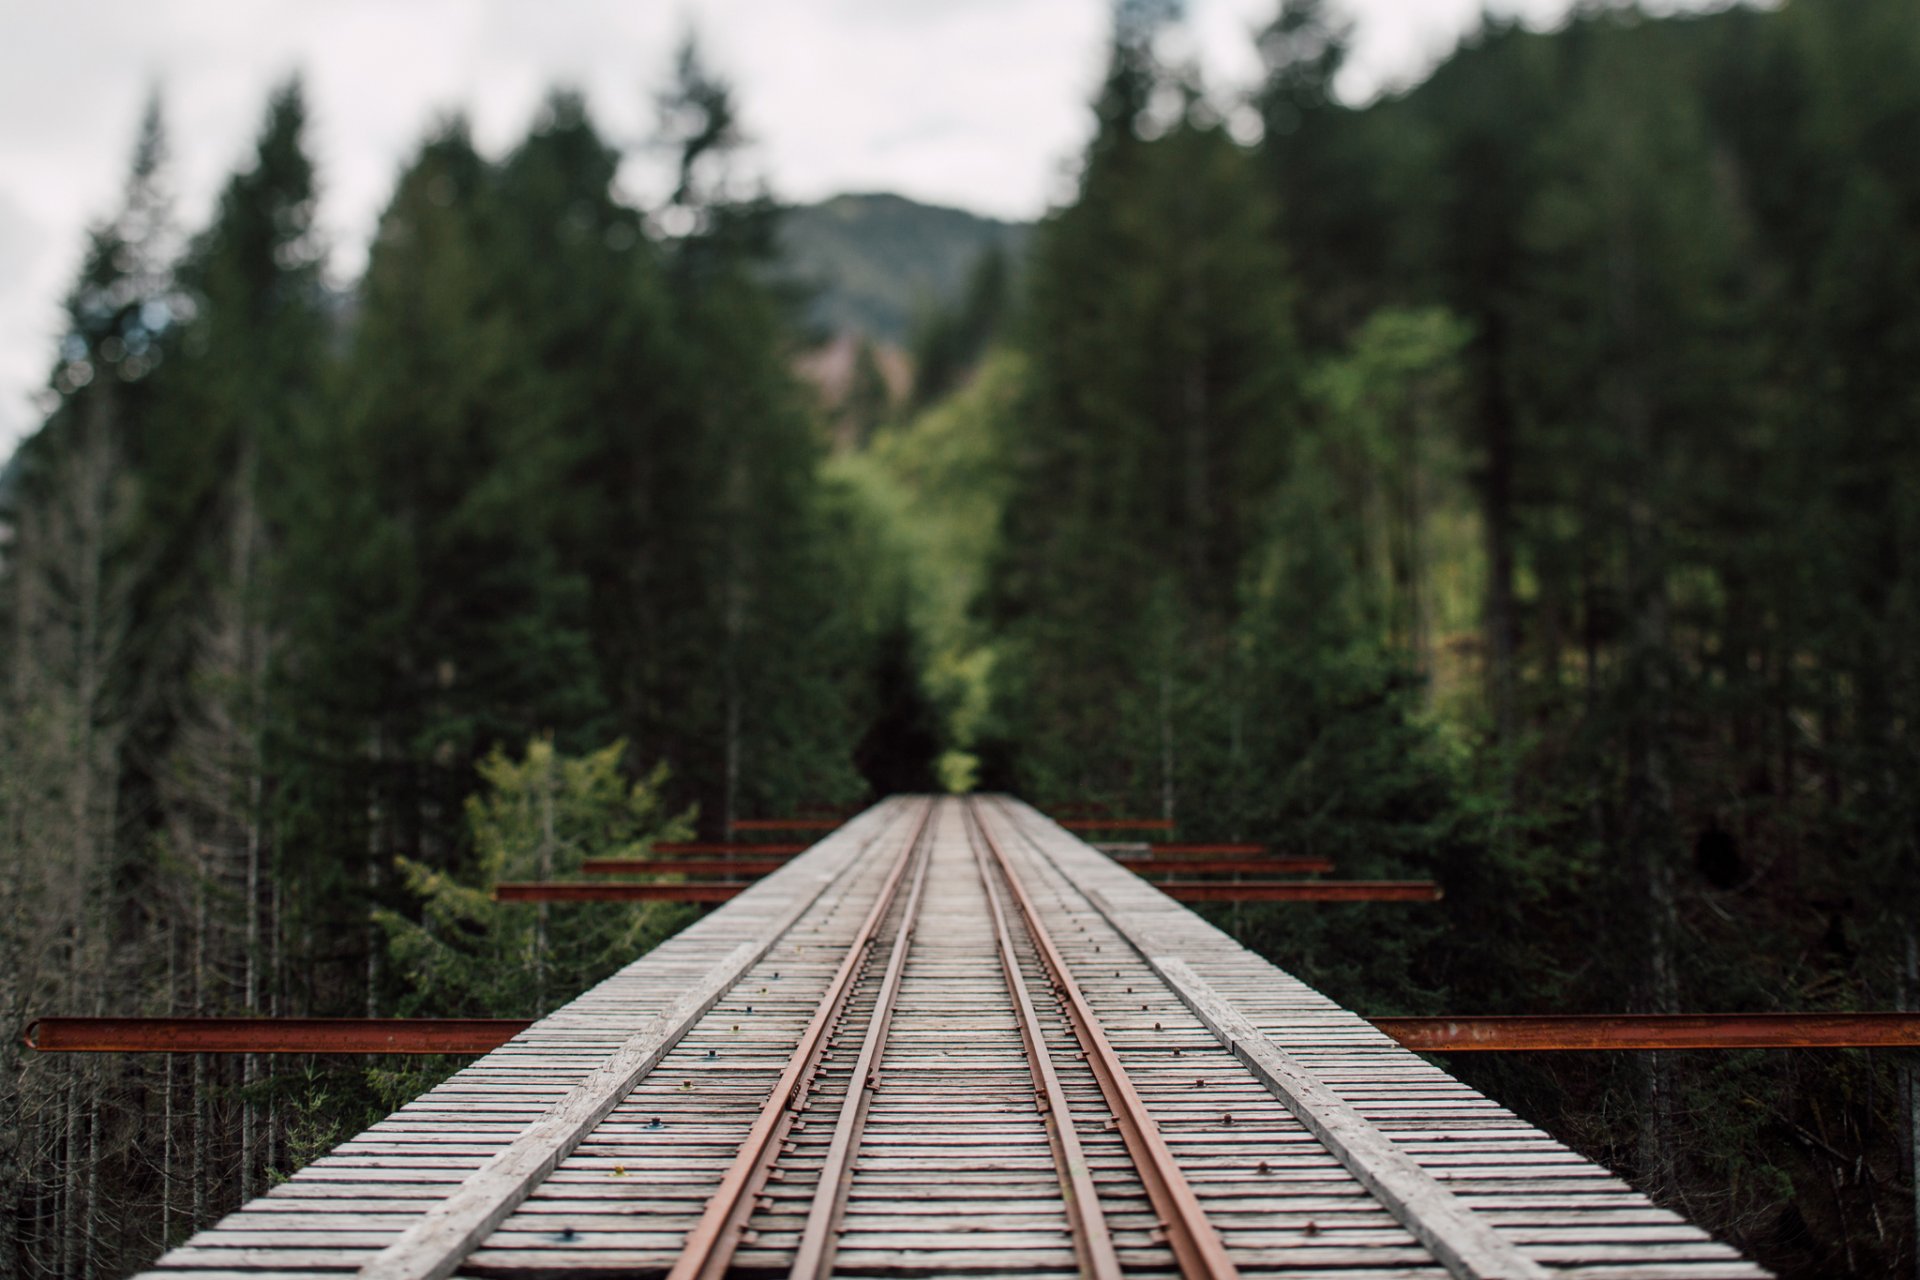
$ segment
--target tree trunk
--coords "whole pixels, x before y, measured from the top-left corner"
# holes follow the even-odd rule
[[[377,726],[370,731],[368,749],[372,785],[369,790],[367,816],[367,858],[365,870],[366,907],[362,924],[362,936],[364,951],[365,1012],[367,1017],[379,1017],[380,948],[374,912],[377,906],[385,853],[385,812],[382,789],[382,763],[384,756],[384,736]]]
[[[207,1054],[194,1054],[190,1082],[191,1120],[191,1149],[189,1166],[191,1195],[189,1230],[196,1230],[205,1222],[207,1205],[206,1184],[209,1162],[209,1110],[207,1068]],[[199,874],[196,878],[194,957],[193,977],[196,1012],[203,1017],[209,1013],[207,966],[207,932],[209,925],[206,879],[209,869],[203,849],[197,862]]]
[[[1914,1270],[1916,1278],[1920,1280],[1920,1072],[1908,1065],[1901,1072],[1904,1098],[1907,1112],[1907,1148],[1913,1216],[1913,1226]],[[1910,913],[1902,921],[1904,949],[1904,976],[1901,1005],[1902,1009],[1912,1009],[1920,995],[1920,936]]]
[[[262,734],[266,675],[266,639],[260,617],[258,570],[262,534],[258,509],[258,446],[255,432],[244,436],[237,477],[232,579],[238,597],[239,655],[245,690],[238,726],[246,769],[242,819],[245,897],[243,975],[243,1005],[248,1016],[259,1013],[261,932],[260,905],[264,770]],[[259,1144],[257,1104],[253,1095],[259,1068],[259,1055],[246,1054],[242,1062],[240,1192],[243,1200],[253,1193]]]
[[[1174,820],[1176,796],[1174,768],[1175,764],[1174,751],[1175,739],[1173,721],[1174,679],[1172,648],[1170,643],[1163,654],[1159,694],[1161,801],[1161,815],[1168,821]]]
[[[80,1198],[79,1121],[80,1109],[78,1069],[69,1068],[64,1093],[64,1117],[60,1271],[63,1276],[72,1277],[78,1273],[79,1254]]]
[[[284,960],[282,911],[283,909],[283,868],[277,844],[274,857],[275,869],[269,889],[268,931],[269,935],[268,996],[270,1016],[284,1016]],[[281,1117],[278,1090],[270,1088],[266,1130],[265,1167],[270,1172],[280,1167],[280,1133]],[[277,1072],[273,1059],[269,1058],[266,1065],[268,1082],[271,1087]]]
[[[176,1081],[175,1066],[177,1055],[164,1054],[162,1096],[161,1234],[162,1248],[169,1246],[173,1238],[173,1226],[175,1151],[174,1113]],[[166,933],[167,944],[167,995],[166,1012],[170,1017],[176,1013],[175,994],[178,990],[177,947],[173,928],[169,926]]]
[[[86,1280],[95,1280],[100,1273],[100,1246],[105,1233],[100,1204],[100,1109],[104,1100],[99,1073],[97,1069],[82,1073],[82,1081],[95,1087],[84,1090],[88,1105],[86,1151],[83,1274]],[[96,1078],[88,1082],[88,1075]]]
[[[1515,576],[1513,496],[1515,460],[1513,416],[1505,386],[1506,352],[1505,324],[1498,316],[1487,316],[1485,322],[1481,407],[1485,433],[1484,521],[1488,560],[1485,619],[1488,659],[1488,681],[1496,732],[1501,743],[1511,742],[1519,726],[1516,669],[1517,629],[1514,582]]]
[[[1625,677],[1626,794],[1623,827],[1627,862],[1638,878],[1646,965],[1644,1002],[1649,1013],[1671,1013],[1679,1009],[1675,951],[1678,923],[1672,855],[1673,823],[1667,742],[1672,691],[1668,668],[1671,643],[1662,516],[1663,468],[1649,374],[1636,354],[1621,358],[1603,388],[1603,405],[1626,450],[1625,501],[1625,566],[1629,635]],[[1674,1083],[1669,1055],[1650,1051],[1636,1059],[1641,1075],[1640,1161],[1650,1187],[1669,1190],[1673,1182]],[[1637,248],[1625,231],[1616,231],[1608,247],[1609,320],[1629,353],[1645,351]]]
[[[541,838],[537,854],[536,878],[544,882],[552,877],[556,835],[556,756],[549,740],[541,784]],[[541,902],[536,911],[534,954],[535,1017],[543,1017],[547,1011],[548,933],[548,904]]]

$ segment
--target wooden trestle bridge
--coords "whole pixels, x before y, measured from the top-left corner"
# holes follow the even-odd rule
[[[153,1277],[357,1274],[370,1277],[739,1275],[1337,1277],[1348,1280],[1569,1275],[1586,1280],[1733,1280],[1767,1273],[1267,962],[1033,809],[1006,799],[896,797],[866,811],[617,974],[157,1261]]]

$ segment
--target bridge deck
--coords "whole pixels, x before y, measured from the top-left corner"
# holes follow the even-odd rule
[[[541,1276],[789,1273],[897,1275],[1335,1275],[1351,1280],[1482,1274],[1735,1280],[1766,1273],[1262,959],[1031,809],[1012,801],[898,798],[879,804],[626,969],[159,1260],[153,1277],[309,1274]],[[1151,1135],[1129,1128],[1128,1094],[1140,1103]]]

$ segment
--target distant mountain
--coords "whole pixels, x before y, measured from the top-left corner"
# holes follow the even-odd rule
[[[850,194],[790,209],[782,220],[780,239],[787,278],[815,291],[808,313],[811,323],[827,333],[856,332],[884,343],[905,344],[917,317],[928,307],[952,303],[961,294],[978,259],[990,247],[999,246],[1016,260],[1025,249],[1031,225],[997,220],[950,208],[923,204],[892,194]]]

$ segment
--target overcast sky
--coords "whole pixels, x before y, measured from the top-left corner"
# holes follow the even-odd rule
[[[335,278],[350,279],[364,259],[365,239],[401,165],[436,116],[464,109],[489,153],[511,146],[552,84],[582,88],[607,136],[625,146],[645,139],[678,36],[693,24],[714,67],[733,82],[758,165],[780,197],[804,201],[844,191],[885,190],[1007,217],[1032,218],[1068,193],[1065,176],[1091,125],[1086,103],[1101,71],[1107,0],[335,0],[17,0],[0,6],[0,458],[37,418],[30,398],[46,377],[59,328],[59,300],[77,268],[87,224],[115,206],[145,94],[159,87],[170,131],[180,222],[198,229],[224,176],[247,155],[271,85],[297,70],[305,76]],[[1359,28],[1343,92],[1354,100],[1419,77],[1479,18],[1480,0],[1343,0]],[[1252,83],[1256,68],[1249,33],[1271,16],[1278,0],[1189,0],[1189,38],[1217,89]],[[1491,10],[1550,24],[1569,0],[1487,0]]]

